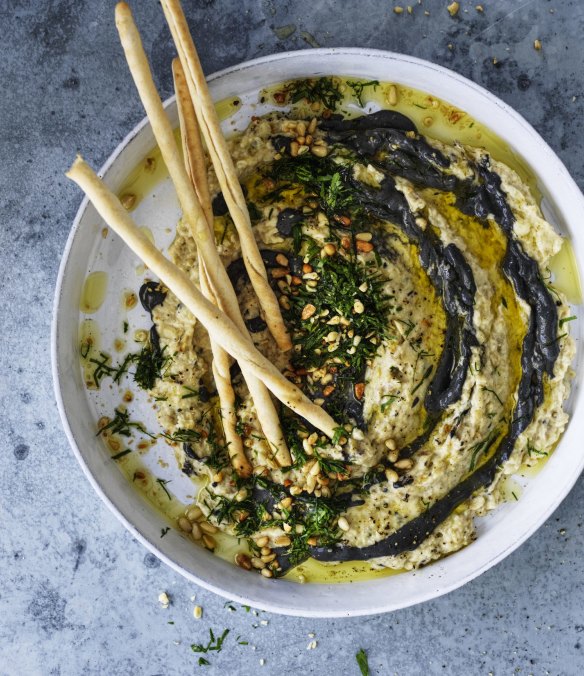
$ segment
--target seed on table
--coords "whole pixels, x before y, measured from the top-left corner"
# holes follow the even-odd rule
[[[217,532],[218,528],[212,524],[207,521],[202,521],[198,524],[203,532],[209,534],[213,534]]]
[[[197,521],[203,517],[203,513],[200,507],[199,506],[196,506],[189,508],[186,515],[189,520],[192,521]]]
[[[261,571],[261,575],[265,577],[266,578],[272,578],[273,576],[273,572],[267,568],[263,568]]]
[[[185,517],[181,517],[178,521],[178,524],[181,530],[185,532],[192,532],[192,525],[190,521]]]
[[[202,606],[198,606],[198,605],[193,608],[193,615],[195,619],[201,619],[203,612]]]
[[[340,529],[346,532],[350,530],[350,526],[348,521],[347,520],[344,516],[340,516],[337,523]]]
[[[235,559],[235,563],[240,567],[246,570],[251,570],[252,566],[251,562],[250,557],[245,554],[240,552],[240,553],[236,554]]]
[[[398,461],[394,463],[394,466],[399,469],[411,469],[413,465],[413,461],[409,458],[405,458],[403,459]]]
[[[215,549],[217,545],[216,541],[212,536],[207,534],[203,534],[203,542],[206,548],[210,550],[214,550]]]

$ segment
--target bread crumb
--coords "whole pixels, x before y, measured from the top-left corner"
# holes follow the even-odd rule
[[[536,51],[540,51],[542,48],[542,44],[540,40],[539,39],[535,39],[534,42],[534,47]]]
[[[164,609],[168,608],[170,604],[170,600],[166,592],[161,592],[158,597],[158,600],[160,604],[161,604]]]
[[[460,8],[460,4],[458,2],[455,1],[446,7],[449,13],[453,18],[457,14]]]
[[[402,14],[404,10],[403,11],[403,7],[399,6],[397,6],[393,8],[394,13],[398,14]]]

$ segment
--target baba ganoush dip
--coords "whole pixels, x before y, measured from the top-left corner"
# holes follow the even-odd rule
[[[246,197],[254,232],[294,346],[288,354],[277,350],[247,276],[237,235],[213,172],[209,171],[217,246],[239,298],[245,322],[258,349],[341,425],[332,441],[282,406],[278,410],[293,464],[280,468],[262,434],[246,385],[235,363],[231,374],[237,397],[238,429],[254,474],[241,479],[231,468],[222,432],[208,335],[186,308],[156,280],[146,281],[138,295],[153,319],[148,345],[136,362],[139,385],[151,391],[165,439],[173,446],[180,469],[199,485],[196,504],[190,505],[177,524],[186,535],[214,550],[218,530],[237,537],[236,564],[275,578],[311,558],[321,562],[368,561],[372,568],[410,569],[427,564],[471,543],[475,537],[474,518],[490,511],[503,499],[502,479],[553,451],[569,419],[562,406],[569,393],[575,347],[565,324],[572,318],[566,300],[549,282],[548,264],[563,242],[543,216],[533,195],[515,171],[480,148],[439,142],[423,135],[409,118],[391,109],[351,118],[334,112],[335,102],[323,98],[335,82],[327,78],[284,86],[274,96],[311,104],[310,92],[323,91],[321,103],[254,118],[246,131],[230,139],[230,148]],[[197,251],[186,224],[179,222],[170,252],[172,260],[198,282]]]

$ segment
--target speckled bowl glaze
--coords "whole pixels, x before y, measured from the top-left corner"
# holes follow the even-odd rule
[[[542,525],[568,493],[584,467],[584,400],[581,393],[583,375],[581,350],[582,322],[571,323],[579,347],[572,393],[567,405],[572,417],[563,439],[541,472],[526,483],[520,501],[504,504],[477,523],[478,539],[468,547],[421,570],[353,584],[299,584],[283,580],[273,581],[244,571],[197,546],[172,529],[162,540],[159,533],[167,523],[128,483],[95,433],[98,412],[84,385],[78,354],[79,307],[81,290],[104,227],[92,206],[84,199],[75,220],[61,263],[56,292],[52,333],[53,376],[58,407],[69,442],[91,485],[129,531],[158,557],[190,580],[227,598],[265,610],[292,615],[320,617],[355,616],[386,612],[429,600],[464,585],[506,557]],[[236,124],[242,129],[250,113],[245,104],[246,93],[252,98],[259,89],[290,78],[337,74],[398,83],[428,92],[464,110],[484,124],[495,128],[498,135],[526,162],[536,176],[546,217],[564,234],[571,238],[578,262],[584,261],[584,232],[581,227],[584,198],[559,158],[521,116],[486,90],[445,68],[408,56],[381,51],[338,48],[283,53],[241,64],[210,76],[209,81],[215,101],[236,95],[245,101]],[[130,172],[155,144],[150,126],[145,119],[124,139],[100,172],[112,189],[119,190]],[[179,215],[174,192],[167,186],[159,189],[157,203],[169,219]],[[137,261],[116,257],[108,262],[113,271]],[[165,105],[173,123],[177,124],[176,104],[172,98]]]

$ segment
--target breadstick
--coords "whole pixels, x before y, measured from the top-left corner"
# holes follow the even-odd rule
[[[111,192],[79,155],[66,175],[80,186],[104,220],[149,268],[177,297],[207,329],[209,336],[242,365],[263,382],[274,395],[284,404],[330,438],[334,438],[338,426],[326,411],[312,402],[302,391],[286,379],[278,369],[256,349],[249,337],[242,334],[232,320],[216,306],[204,297],[190,278],[159,251],[136,225],[117,197]]]
[[[281,310],[267,277],[267,273],[253,232],[246,203],[226,141],[221,130],[220,124],[193,41],[180,4],[177,0],[162,0],[162,6],[178,52],[199,123],[204,136],[221,189],[240,239],[243,259],[252,284],[264,312],[265,320],[280,349],[286,351],[290,349],[292,344],[281,314]]]

